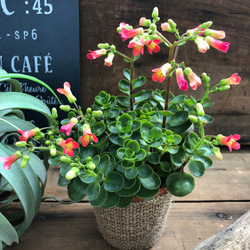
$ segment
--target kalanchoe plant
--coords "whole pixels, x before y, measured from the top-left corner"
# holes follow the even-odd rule
[[[123,95],[116,97],[102,90],[96,97],[92,107],[87,109],[84,115],[71,92],[69,83],[64,83],[64,89],[58,89],[58,92],[64,94],[71,105],[64,105],[60,108],[68,113],[68,118],[61,121],[61,126],[57,120],[57,113],[55,109],[52,110],[53,121],[50,128],[29,132],[19,131],[21,135],[18,145],[29,151],[39,150],[50,151],[51,156],[49,162],[52,166],[61,164],[58,185],[67,186],[69,197],[74,201],[79,201],[86,196],[92,205],[107,208],[115,206],[124,207],[130,204],[135,197],[143,199],[150,199],[157,195],[161,187],[166,187],[169,192],[176,196],[184,196],[192,192],[195,186],[194,177],[202,177],[206,170],[212,166],[212,160],[208,157],[213,154],[219,160],[223,159],[218,145],[227,145],[230,150],[240,148],[239,135],[224,136],[220,135],[205,135],[205,126],[213,122],[213,118],[204,112],[214,104],[210,100],[210,94],[230,89],[231,85],[237,85],[241,80],[237,73],[215,84],[211,84],[210,77],[204,72],[201,78],[195,74],[190,67],[177,60],[178,48],[191,40],[197,45],[199,52],[204,53],[208,50],[210,46],[226,53],[230,43],[219,41],[225,37],[225,32],[209,29],[213,22],[206,22],[180,35],[174,21],[170,19],[160,25],[163,32],[175,33],[176,41],[171,42],[158,29],[157,25],[160,19],[158,15],[158,9],[154,8],[152,15],[152,20],[142,17],[139,22],[140,28],[135,28],[125,23],[121,23],[117,30],[123,41],[130,40],[127,46],[131,50],[131,56],[125,55],[117,50],[115,45],[106,43],[98,44],[98,49],[94,51],[89,51],[88,58],[95,59],[106,55],[105,66],[111,66],[114,56],[121,56],[129,65],[129,69],[125,68],[123,72],[124,78],[117,85]],[[150,54],[160,52],[160,46],[167,46],[169,50],[168,60],[161,66],[152,70],[152,82],[166,82],[164,90],[155,90],[147,89],[135,92],[137,89],[143,87],[146,81],[145,76],[135,76],[134,65],[137,60],[141,60],[146,47]],[[175,74],[179,89],[188,91],[188,81],[192,91],[203,86],[204,94],[198,99],[183,94],[176,96],[170,92],[171,80]],[[45,145],[35,147],[30,138],[37,140],[42,137],[46,138]],[[5,168],[9,167],[11,162],[21,157],[22,151],[18,155],[7,159],[0,158],[5,161]]]

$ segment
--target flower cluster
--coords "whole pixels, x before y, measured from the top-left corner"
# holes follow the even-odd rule
[[[95,98],[93,105],[83,113],[76,103],[76,99],[71,92],[69,83],[64,83],[64,88],[56,90],[67,97],[70,104],[59,107],[69,114],[59,125],[56,108],[52,109],[52,116],[53,120],[49,128],[43,129],[36,128],[30,131],[18,131],[21,136],[17,146],[25,148],[8,157],[1,157],[0,161],[4,161],[4,168],[9,169],[14,162],[23,157],[21,165],[23,167],[27,164],[29,152],[37,150],[50,152],[49,164],[53,166],[61,164],[60,174],[58,181],[58,185],[67,185],[70,199],[78,202],[86,195],[91,205],[107,208],[115,206],[124,207],[130,204],[136,196],[141,199],[152,199],[163,186],[172,194],[178,196],[185,196],[193,191],[195,184],[194,177],[202,177],[207,169],[212,166],[212,161],[209,156],[213,155],[219,160],[223,159],[220,149],[220,145],[227,145],[230,151],[239,149],[241,145],[237,142],[241,136],[237,134],[231,136],[217,135],[206,135],[204,127],[213,122],[213,118],[205,113],[205,109],[211,107],[210,94],[228,90],[233,85],[238,85],[241,80],[237,72],[215,84],[211,84],[211,79],[205,72],[199,77],[190,66],[186,66],[184,62],[178,62],[177,57],[179,47],[190,41],[196,44],[199,52],[204,53],[208,50],[210,46],[226,53],[230,44],[219,40],[225,38],[225,32],[210,29],[212,22],[206,22],[193,29],[188,29],[183,35],[179,34],[176,23],[171,19],[160,24],[161,33],[156,26],[160,19],[158,15],[158,8],[154,8],[152,15],[152,20],[142,17],[139,21],[139,27],[135,28],[124,22],[120,23],[117,31],[123,41],[129,40],[127,46],[131,56],[126,55],[117,50],[115,45],[107,43],[100,43],[97,50],[93,51],[89,50],[86,58],[93,60],[105,55],[104,66],[111,66],[116,55],[121,56],[129,65],[129,69],[125,68],[123,72],[124,78],[117,85],[123,96],[114,96],[102,90]],[[146,54],[144,50],[146,47],[149,55],[160,52],[161,46],[168,46],[168,59],[163,65],[155,66],[152,70],[152,81],[165,84],[163,90],[144,89],[136,92],[138,88],[142,89],[147,79],[143,76],[135,76],[134,66],[136,61]],[[187,91],[189,87],[193,90],[204,86],[204,92],[199,100],[184,94],[176,96],[170,91],[172,76],[175,76],[180,90]],[[176,41],[170,42],[162,32],[175,33]],[[37,140],[42,142],[42,146],[35,146],[31,140]],[[186,166],[190,172],[185,171]]]

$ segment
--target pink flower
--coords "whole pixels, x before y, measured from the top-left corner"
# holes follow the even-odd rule
[[[70,103],[74,103],[76,101],[76,97],[74,96],[73,95],[71,91],[71,87],[69,83],[67,82],[64,83],[64,88],[58,88],[57,90],[60,94],[64,94],[67,98]]]
[[[228,137],[220,135],[217,136],[217,140],[220,144],[228,146],[230,153],[232,150],[232,149],[236,150],[240,149],[240,145],[237,141],[242,137],[238,134],[234,134],[236,135],[232,135]]]
[[[73,127],[74,127],[74,124],[75,126],[78,122],[77,118],[71,118],[70,122],[67,124],[61,126],[60,131],[60,132],[64,132],[66,136],[69,136]]]
[[[151,40],[146,43],[146,44],[148,48],[149,53],[152,54],[154,51],[154,53],[158,53],[160,50],[160,46],[157,44],[159,44],[162,42],[158,39],[153,39],[155,40]]]
[[[104,49],[100,49],[93,51],[89,50],[89,52],[91,53],[87,54],[87,58],[93,60],[104,55],[106,55],[106,50]]]
[[[215,39],[224,39],[225,37],[225,32],[223,31],[215,30],[211,29],[207,29],[204,33],[205,36],[210,36],[214,38]]]
[[[34,128],[34,129],[27,131],[17,130],[17,133],[18,131],[21,135],[19,139],[21,141],[25,141],[26,143],[28,139],[34,136],[39,134],[40,133],[40,129],[38,128]]]
[[[198,50],[199,52],[204,53],[209,49],[209,45],[208,44],[204,39],[204,38],[200,36],[196,36],[198,37],[195,39],[196,46],[197,44]]]
[[[161,23],[161,27],[162,31],[167,31],[171,30],[170,25],[168,22],[163,22],[165,23]]]
[[[200,24],[200,25],[196,27],[193,29],[191,29],[187,30],[187,34],[190,35],[192,35],[195,31],[199,31],[198,30],[202,24]],[[205,29],[201,29],[197,35],[204,35],[204,33]]]
[[[127,39],[135,37],[135,36],[142,35],[144,31],[143,32],[143,28],[131,29],[122,28],[121,37],[123,41],[127,40]]]
[[[112,66],[113,59],[114,57],[114,53],[113,52],[109,52],[107,58],[105,60],[104,65],[107,66]]]
[[[92,141],[93,141],[97,143],[98,141],[98,139],[94,134],[93,135],[91,130],[89,124],[84,124],[83,127],[83,136],[78,140],[81,141],[82,141],[82,146],[85,147],[89,144],[89,140],[91,137]]]
[[[134,48],[133,51],[134,56],[137,56],[144,53],[144,48],[143,48],[146,42],[146,40],[143,37],[139,38],[139,39],[135,41],[136,40],[132,40],[128,45],[128,48]]]
[[[160,83],[165,80],[167,73],[172,68],[171,64],[167,63],[163,65],[159,68],[153,69],[152,72],[156,72],[152,75],[152,80],[155,82],[159,81],[159,83]]]
[[[201,85],[201,79],[193,72],[191,68],[187,67],[188,68],[185,68],[184,72],[188,78],[190,86],[193,90],[196,90],[197,88],[197,86]]]
[[[240,83],[241,79],[242,78],[238,76],[238,73],[233,73],[235,74],[231,75],[232,76],[226,79],[222,79],[220,82],[221,85],[238,85]]]
[[[184,77],[183,71],[182,68],[177,68],[176,71],[176,77],[177,83],[180,89],[186,91],[188,88],[188,84]]]
[[[221,40],[217,40],[209,36],[208,35],[205,39],[205,40],[208,44],[216,49],[225,53],[226,53],[229,47],[230,43],[219,41]]]
[[[69,138],[65,140],[61,139],[59,143],[59,145],[63,148],[64,152],[64,154],[66,154],[71,157],[75,156],[74,155],[74,153],[73,149],[75,149],[79,148],[79,144],[77,142],[73,141],[73,139],[71,138]]]
[[[0,157],[0,161],[3,162],[4,162],[3,167],[5,170],[9,170],[12,164],[20,158],[22,157],[22,153],[20,151],[16,151],[15,153],[7,157]]]

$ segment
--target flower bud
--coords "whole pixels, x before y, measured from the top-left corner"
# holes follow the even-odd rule
[[[211,149],[211,152],[215,155],[216,159],[220,161],[223,160],[223,157],[219,148],[217,147],[215,147]]]
[[[107,43],[100,43],[96,46],[100,49],[109,49],[110,47],[111,46]]]
[[[150,26],[150,30],[155,31],[157,28],[155,24],[151,24]]]
[[[69,112],[71,108],[69,105],[60,105],[60,109],[66,112]]]
[[[15,146],[20,147],[26,147],[27,144],[26,141],[19,141],[15,143]]]
[[[198,118],[197,117],[193,115],[189,115],[189,117],[188,117],[191,122],[194,123],[198,122]]]
[[[196,105],[196,109],[198,116],[204,116],[205,112],[204,114],[204,110],[203,107],[201,103],[197,103]]]
[[[86,109],[86,113],[89,114],[93,111],[92,110],[90,107]]]
[[[97,110],[92,112],[92,116],[95,118],[100,116],[104,113],[100,110]]]
[[[212,21],[208,21],[206,22],[201,25],[201,29],[207,29],[213,24]]]
[[[66,156],[62,156],[60,157],[60,161],[61,161],[65,163],[70,163],[71,162],[71,158]]]
[[[158,8],[156,7],[155,7],[152,12],[152,17],[154,18],[158,18],[159,14]]]
[[[55,156],[57,153],[56,146],[55,145],[51,145],[49,148],[50,150],[50,154],[51,156]]]
[[[220,87],[221,91],[225,91],[230,89],[230,85],[225,85]]]
[[[90,156],[86,158],[86,163],[88,163],[92,162],[92,156],[91,158]]]
[[[203,72],[202,75],[202,81],[206,83],[209,83],[210,81],[210,76],[209,78],[205,72]]]
[[[88,163],[87,163],[86,167],[91,170],[94,170],[96,167],[96,165],[92,162]]]
[[[52,109],[52,118],[54,119],[58,118],[57,110],[54,106]]]
[[[27,155],[24,155],[21,163],[21,168],[24,168],[27,164],[30,159],[31,158]]]
[[[71,180],[76,177],[79,171],[80,170],[76,167],[74,167],[70,169],[67,173],[65,177],[67,180]]]
[[[147,27],[151,25],[151,20],[149,19],[144,18],[146,17],[142,17],[141,19],[140,17],[139,24],[141,26],[146,26]]]
[[[175,30],[177,25],[176,24],[172,19],[168,19],[168,23],[169,23],[171,29],[174,30]]]

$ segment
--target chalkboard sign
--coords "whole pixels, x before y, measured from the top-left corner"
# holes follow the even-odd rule
[[[0,34],[0,67],[10,73],[18,73],[27,74],[36,77],[45,82],[55,91],[58,88],[62,88],[65,81],[70,82],[73,93],[77,98],[80,105],[80,73],[79,32],[79,5],[78,0],[0,0],[0,21],[1,25]],[[20,79],[22,86],[22,91],[33,95],[45,102],[50,108],[59,106],[58,102],[52,94],[42,86]],[[5,83],[0,84],[0,91],[7,91],[9,86]],[[68,100],[63,96],[58,94],[64,104]],[[29,112],[28,116],[37,123],[36,119]]]

